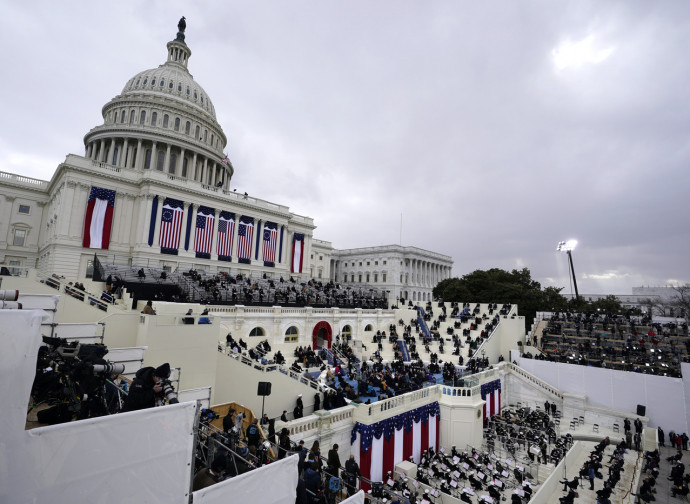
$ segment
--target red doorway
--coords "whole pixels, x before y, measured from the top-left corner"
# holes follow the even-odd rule
[[[327,343],[327,348],[331,350],[332,338],[332,329],[329,323],[325,321],[321,321],[315,325],[312,334],[313,339],[312,348],[314,351],[317,347],[317,345],[319,338]]]

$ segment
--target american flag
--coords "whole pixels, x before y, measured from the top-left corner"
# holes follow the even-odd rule
[[[217,251],[219,258],[230,258],[232,254],[232,249],[235,224],[235,214],[226,211],[222,211],[219,216],[218,233]]]
[[[167,198],[163,202],[160,231],[159,244],[162,249],[170,249],[176,251],[179,247],[180,235],[183,213],[183,201]]]
[[[116,191],[92,186],[87,204],[83,242],[83,246],[87,248],[95,248],[108,249],[110,238],[112,221]]]
[[[208,207],[200,206],[197,211],[195,235],[195,252],[198,254],[202,254],[210,258],[210,256],[215,218],[215,209]]]
[[[263,233],[263,260],[265,264],[273,266],[275,262],[277,239],[277,224],[272,222],[266,222]]]
[[[238,229],[238,242],[237,253],[239,261],[245,263],[251,263],[251,257],[254,223],[254,219],[243,215],[240,219]]]

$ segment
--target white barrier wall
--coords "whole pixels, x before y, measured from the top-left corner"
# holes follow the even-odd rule
[[[35,365],[41,340],[40,330],[43,311],[1,310],[0,315],[0,395],[3,399],[3,406],[0,410],[0,452],[0,502],[9,504],[33,502],[69,503],[82,502],[188,504],[193,452],[196,403],[187,403],[73,422],[25,431],[26,409],[35,373]]]
[[[146,346],[144,366],[151,366],[156,367],[167,361],[172,368],[181,368],[179,390],[210,386],[214,384],[216,379],[216,366],[218,350],[218,323],[197,325],[186,325],[181,323],[180,317],[165,315],[139,315],[139,322],[136,346]]]
[[[298,456],[294,455],[247,473],[243,474],[197,491],[193,495],[193,504],[226,504],[230,502],[246,503],[257,502],[264,504],[294,504],[296,499],[296,491],[298,476]],[[265,482],[263,486],[258,486],[259,482]]]
[[[649,419],[649,427],[661,426],[665,431],[687,432],[686,403],[686,390],[683,379],[666,377],[569,364],[521,358],[518,365],[564,392],[585,395],[588,403],[609,408],[630,412],[631,417],[636,415],[637,405],[646,405],[646,415]]]

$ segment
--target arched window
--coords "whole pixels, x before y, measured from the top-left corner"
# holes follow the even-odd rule
[[[212,133],[211,138],[211,145],[213,145],[214,141],[214,136]]]
[[[147,83],[148,81],[148,78],[145,78],[143,82],[144,87]]]
[[[160,83],[160,87],[164,87],[165,81],[164,79],[161,79]]]
[[[152,126],[156,126],[157,122],[157,112],[153,112],[151,118],[151,124]]]
[[[182,92],[182,87],[180,83],[178,83],[178,89],[177,87],[178,92]]]
[[[346,325],[342,328],[341,333],[342,337],[346,340],[347,340],[351,337],[352,333],[351,327],[350,325]]]
[[[140,116],[140,124],[144,124],[146,119],[146,111],[144,110],[142,110]]]
[[[115,111],[114,116],[114,122],[117,123],[118,119],[118,111]]]
[[[119,151],[118,147],[115,147],[113,153],[113,159],[112,164],[115,165],[117,164],[117,160]]]
[[[171,154],[170,156],[169,173],[174,174],[175,174],[176,168],[176,163],[177,159],[176,154]]]
[[[291,326],[286,330],[285,335],[284,343],[294,342],[298,341],[299,334],[298,330],[295,326]]]
[[[163,121],[163,128],[168,128],[169,116],[166,114],[164,114]]]
[[[200,139],[200,127],[197,125],[195,129],[195,137],[196,139]]]
[[[151,149],[146,149],[145,154],[145,163],[144,168],[146,169],[150,169],[152,152]]]
[[[190,121],[187,121],[185,127],[185,134],[188,135],[190,134],[190,131],[191,125]]]
[[[156,169],[159,171],[163,171],[164,166],[165,154],[162,150],[157,153],[157,158]]]
[[[186,94],[189,95],[190,95],[190,89],[188,86],[186,89]]]
[[[208,130],[204,130],[204,140],[202,141],[207,142],[208,136]]]
[[[173,89],[174,86],[172,81],[170,81],[169,85],[169,89]]]
[[[155,76],[152,80],[152,87],[156,85],[156,79]]]
[[[180,125],[180,120],[179,118],[175,118],[174,126],[174,130],[177,131],[179,131]]]
[[[188,158],[184,157],[182,159],[182,168],[181,175],[182,177],[186,177],[187,175],[187,159]]]
[[[250,331],[249,336],[252,337],[256,336],[259,337],[264,337],[265,335],[265,331],[260,327],[255,327]]]
[[[130,124],[133,124],[135,119],[135,111],[133,108],[130,112]]]
[[[373,331],[373,328],[371,324],[367,324],[364,329],[365,332],[369,332]]]
[[[126,111],[123,110],[122,112],[121,119],[121,123],[125,123],[126,121]]]

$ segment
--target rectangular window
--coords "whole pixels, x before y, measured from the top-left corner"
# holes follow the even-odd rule
[[[378,265],[378,261],[375,261],[375,265]]]
[[[386,273],[383,273],[382,276],[382,282],[385,283],[386,283],[387,277]]]
[[[374,283],[377,283],[378,281],[378,274],[374,274]]]
[[[19,206],[18,213],[25,214],[30,214],[30,206],[28,205],[24,205],[20,204]]]
[[[366,276],[366,280],[368,284],[370,281],[370,274],[367,273]]]
[[[371,265],[370,264],[369,260],[368,262],[367,260],[367,266]]]
[[[286,335],[284,341],[285,343],[296,342],[298,341],[298,335]]]
[[[94,265],[93,264],[93,260],[87,260],[86,272],[85,274],[86,278],[92,278],[93,276]]]
[[[358,276],[358,282],[361,283],[362,281],[362,276],[360,273]]]
[[[360,266],[362,266],[362,262],[360,260],[359,265]]]
[[[387,263],[387,262],[385,259],[383,262],[383,265],[386,265]]]
[[[322,261],[323,261],[323,256],[319,256],[319,260]]]
[[[14,234],[13,245],[16,246],[24,246],[26,235],[26,230],[24,229],[16,229],[14,230]]]

